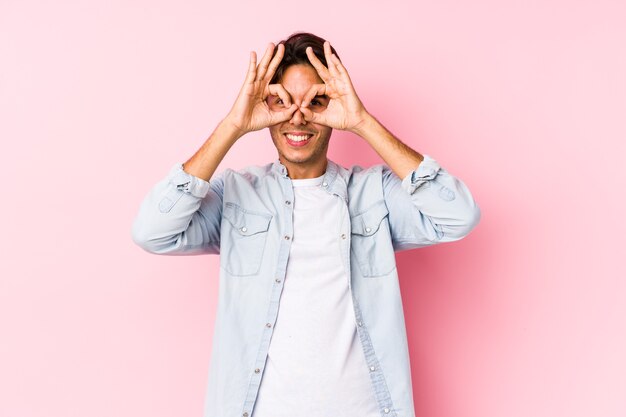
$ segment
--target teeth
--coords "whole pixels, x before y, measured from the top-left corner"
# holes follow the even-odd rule
[[[309,138],[312,135],[301,135],[295,136],[297,135],[286,134],[287,138],[291,139],[290,140],[298,142],[303,141]]]

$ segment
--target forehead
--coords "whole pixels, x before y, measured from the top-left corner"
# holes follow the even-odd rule
[[[304,64],[297,64],[289,67],[284,71],[282,79],[280,82],[287,91],[291,94],[296,94],[301,93],[303,94],[310,89],[313,84],[319,84],[324,83],[312,66]]]

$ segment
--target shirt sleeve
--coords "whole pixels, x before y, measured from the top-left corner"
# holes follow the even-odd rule
[[[415,170],[402,179],[397,176],[386,166],[383,170],[383,188],[389,213],[389,219],[395,251],[422,247],[440,243],[455,241],[467,236],[479,222],[481,214],[479,208],[467,186],[460,180],[441,167],[437,161],[428,155],[423,155],[424,159]]]
[[[169,255],[191,255],[219,253],[223,187],[222,175],[215,176],[208,182],[185,172],[181,163],[177,163],[170,170],[166,177],[152,188],[142,202],[133,223],[131,234],[134,242],[148,252]]]

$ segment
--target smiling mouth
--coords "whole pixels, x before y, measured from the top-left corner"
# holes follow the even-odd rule
[[[313,134],[291,134],[287,133],[285,134],[284,135],[288,143],[292,146],[297,147],[304,146],[309,143],[310,140],[313,136]]]

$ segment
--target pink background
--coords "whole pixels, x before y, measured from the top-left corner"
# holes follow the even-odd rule
[[[153,184],[164,177],[174,163],[188,159],[228,111],[244,78],[250,49],[262,53],[268,41],[277,41],[298,30],[310,30],[330,40],[339,52],[366,107],[394,133],[417,150],[430,155],[469,186],[482,210],[482,222],[466,240],[398,255],[411,356],[417,417],[623,417],[626,413],[625,175],[622,163],[626,149],[626,7],[622,1],[398,1],[242,2],[90,1],[44,1],[2,0],[0,7],[0,118],[2,195],[0,254],[0,415],[10,417],[201,416],[217,296],[218,257],[161,257],[147,254],[131,242],[130,228],[140,202]],[[267,130],[243,137],[219,168],[267,163],[276,157]],[[379,163],[377,155],[360,139],[337,130],[332,137],[330,157],[343,165]]]

